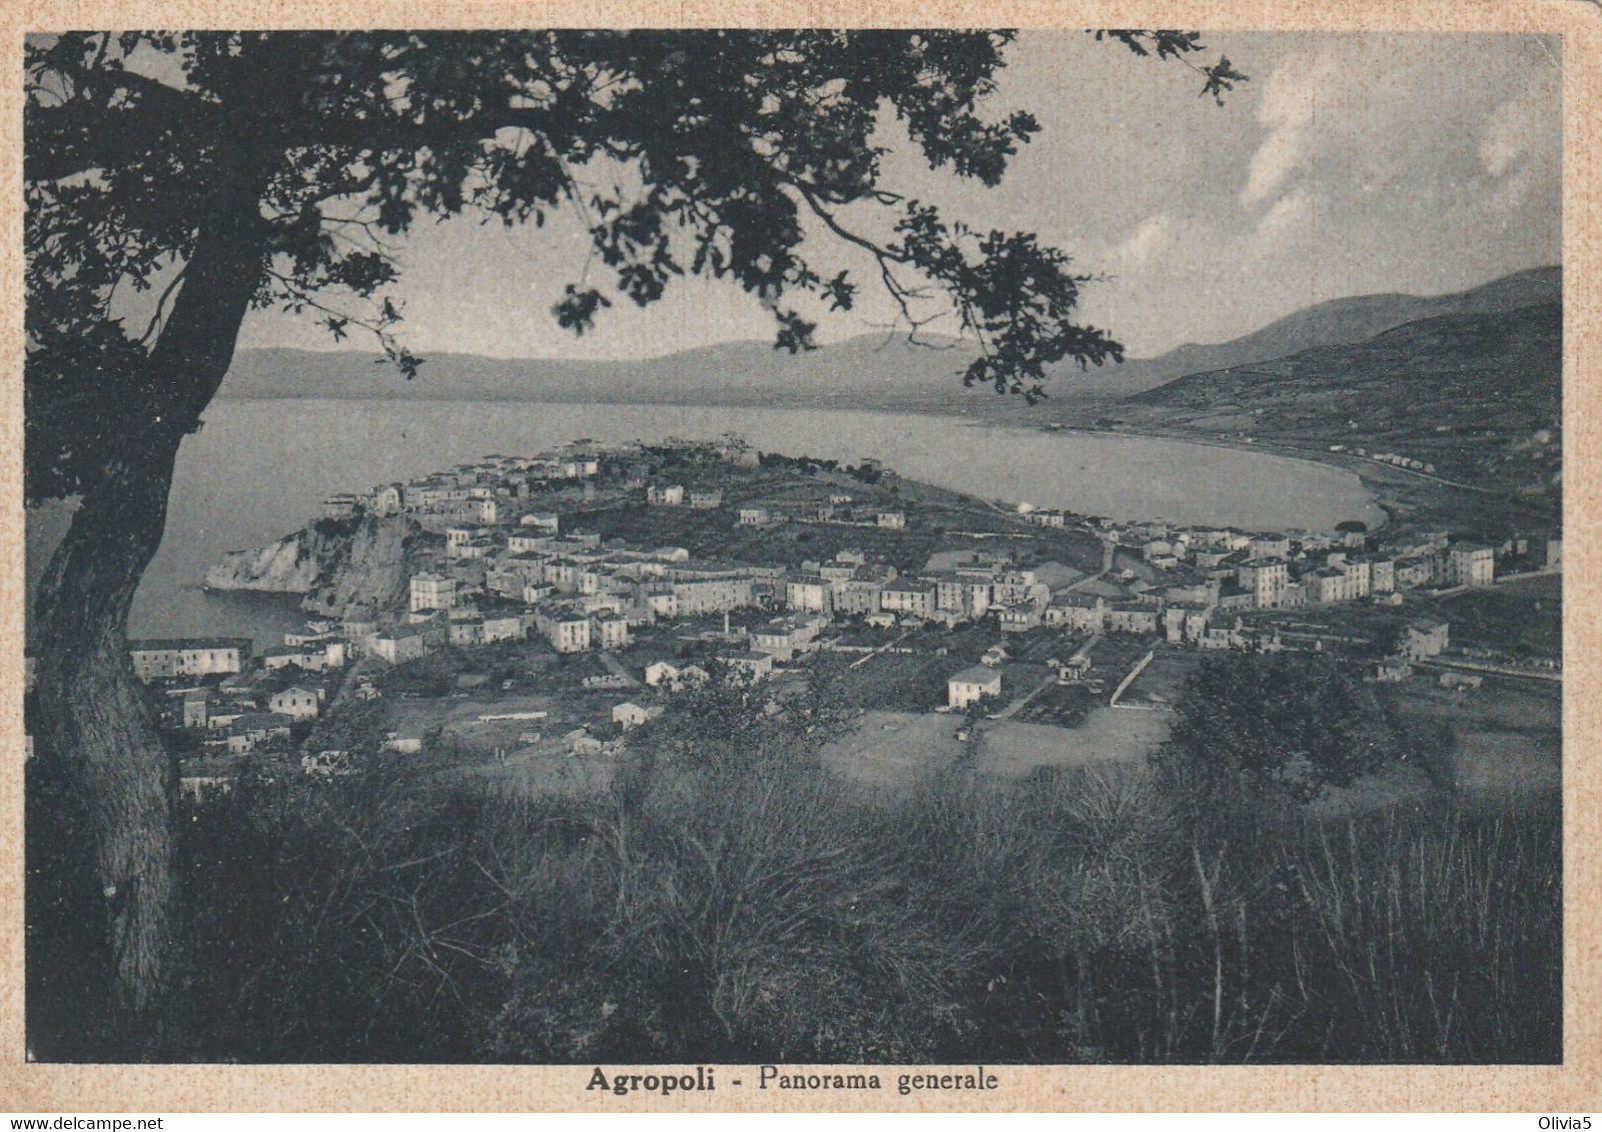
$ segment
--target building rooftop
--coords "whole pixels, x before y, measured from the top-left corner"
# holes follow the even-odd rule
[[[254,712],[239,715],[230,726],[233,733],[238,734],[259,729],[291,726],[294,721],[290,715],[277,712]]]
[[[382,630],[377,634],[380,640],[399,640],[423,635],[425,631],[424,626],[419,624],[397,626]]]
[[[225,637],[194,637],[192,638],[170,638],[136,639],[127,641],[130,651],[157,651],[207,649],[223,649],[236,648],[248,651],[254,642],[249,638]]]

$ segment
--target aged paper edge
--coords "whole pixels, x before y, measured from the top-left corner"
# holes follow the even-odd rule
[[[23,0],[0,11],[0,40],[13,79],[0,87],[0,130],[7,158],[0,166],[0,303],[6,315],[0,337],[6,363],[0,429],[0,499],[4,506],[5,565],[0,571],[0,687],[0,841],[0,1108],[37,1112],[370,1111],[1481,1111],[1577,1112],[1602,1108],[1602,908],[1602,772],[1595,763],[1602,605],[1593,605],[1600,554],[1591,534],[1599,505],[1599,408],[1592,398],[1602,357],[1602,274],[1597,263],[1602,216],[1597,105],[1602,105],[1602,3],[1592,0],[1473,2],[1265,0],[1139,3],[1087,0],[1068,6],[1035,0],[760,3],[744,0],[509,2],[505,0],[371,0],[359,6],[316,0]],[[27,1064],[23,1059],[22,792],[21,712],[23,597],[22,511],[21,48],[23,32],[99,28],[686,26],[1178,27],[1208,31],[1272,30],[1541,32],[1563,36],[1563,95],[1566,499],[1564,768],[1565,1056],[1561,1066],[1427,1067],[995,1067],[1001,1088],[991,1092],[899,1095],[893,1087],[874,1094],[780,1093],[750,1089],[623,1098],[585,1090],[591,1067],[419,1066],[84,1066]]]

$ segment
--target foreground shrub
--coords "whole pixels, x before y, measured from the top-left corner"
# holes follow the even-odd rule
[[[192,965],[174,1057],[256,1060],[453,1061],[927,1061],[1549,1061],[1561,1056],[1560,843],[1556,811],[1482,815],[1445,804],[1330,822],[1292,808],[1216,813],[1167,793],[1161,777],[1130,768],[1056,772],[1009,784],[957,772],[892,803],[869,804],[795,752],[777,749],[731,778],[720,766],[671,763],[638,767],[611,793],[566,802],[494,797],[392,772],[329,782],[247,782],[227,800],[189,812],[185,873],[190,888]]]

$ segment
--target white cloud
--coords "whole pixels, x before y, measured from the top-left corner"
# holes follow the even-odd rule
[[[1493,184],[1489,205],[1495,211],[1506,211],[1523,205],[1538,185],[1548,178],[1556,180],[1557,139],[1552,136],[1559,120],[1556,85],[1548,81],[1532,80],[1515,96],[1500,104],[1487,118],[1482,131],[1479,152],[1480,159]]]
[[[1301,162],[1304,156],[1305,142],[1303,133],[1296,129],[1274,130],[1257,150],[1251,161],[1247,182],[1240,195],[1240,203],[1244,206],[1254,205],[1269,197]]]
[[[1549,118],[1555,111],[1542,96],[1543,90],[1531,82],[1516,96],[1499,105],[1487,119],[1481,138],[1480,157],[1488,173],[1495,177],[1505,176],[1526,157],[1541,127],[1543,118]]]
[[[1481,159],[1487,171],[1494,177],[1502,177],[1526,149],[1524,137],[1513,122],[1513,117],[1508,112],[1515,104],[1510,102],[1501,106],[1488,123],[1480,148]]]
[[[1316,202],[1314,195],[1305,190],[1297,189],[1281,197],[1266,211],[1257,224],[1255,234],[1259,240],[1271,243],[1283,243],[1293,239],[1315,214]]]
[[[1140,222],[1128,237],[1113,248],[1109,258],[1120,267],[1141,267],[1159,259],[1173,248],[1176,234],[1174,219],[1168,212],[1153,215]]]
[[[1335,51],[1327,48],[1316,53],[1297,52],[1282,60],[1269,75],[1257,108],[1258,121],[1270,130],[1250,162],[1247,182],[1240,194],[1240,204],[1249,207],[1269,198],[1308,157],[1313,139],[1311,133],[1321,110],[1329,106],[1341,80],[1342,70]]]

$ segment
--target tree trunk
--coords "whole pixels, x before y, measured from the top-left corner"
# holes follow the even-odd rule
[[[169,319],[151,354],[146,377],[125,405],[124,444],[105,456],[44,576],[35,603],[37,788],[31,782],[28,821],[29,1029],[37,1057],[58,1053],[65,1058],[152,1056],[160,1044],[161,1005],[170,985],[179,920],[173,821],[176,773],[127,657],[127,617],[142,575],[161,543],[174,464],[182,437],[196,429],[231,360],[239,327],[261,274],[265,235],[255,182],[214,197]]]
[[[79,996],[110,995],[95,1046],[105,1052],[123,1046],[116,1031],[150,1018],[165,989],[165,962],[176,922],[171,820],[175,774],[144,697],[130,670],[125,635],[128,613],[140,578],[160,544],[176,447],[164,439],[139,458],[117,461],[86,496],[44,578],[36,606],[38,748],[52,803],[61,808],[30,827],[28,850],[32,906],[61,929],[74,916],[85,919],[77,945],[96,948],[77,975]],[[73,852],[92,855],[91,861],[67,863]],[[41,953],[39,962],[53,966],[56,957]]]

